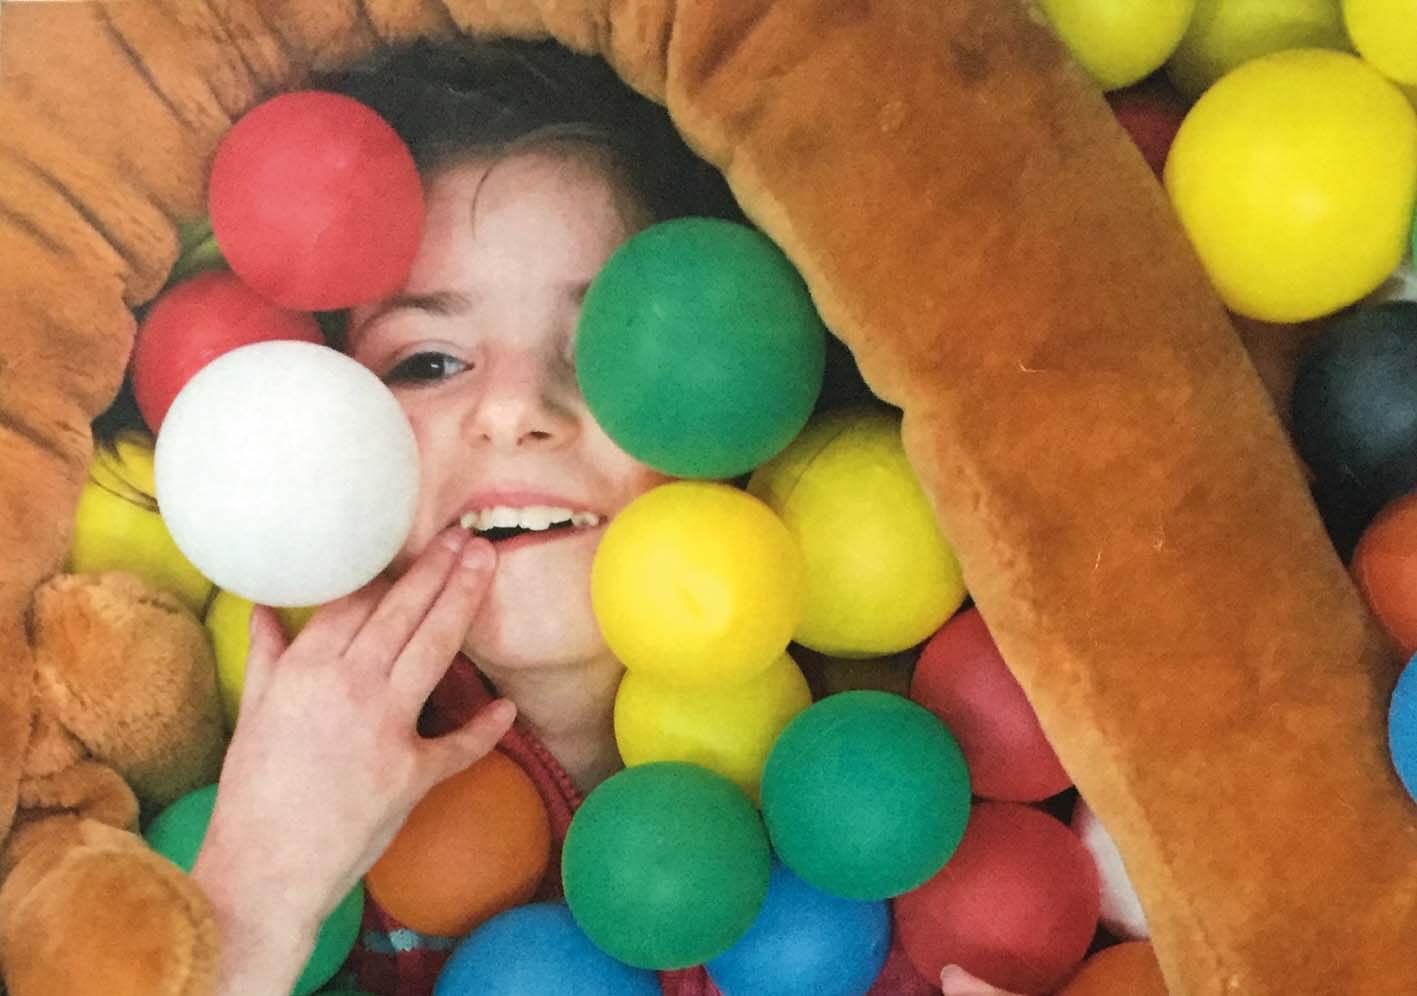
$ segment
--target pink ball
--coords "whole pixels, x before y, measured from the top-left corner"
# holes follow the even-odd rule
[[[1017,680],[1012,676],[977,610],[969,609],[956,615],[932,637],[923,650],[912,679],[910,698],[935,713],[954,735],[964,753],[975,795],[991,799],[1022,802],[1038,801],[1066,790],[1072,783],[1047,740]]]
[[[237,276],[225,271],[212,271],[182,281],[161,295],[147,312],[138,331],[132,359],[132,375],[135,400],[145,421],[155,435],[160,429],[169,407],[186,382],[208,363],[236,348],[260,341],[299,340],[323,345],[325,339],[311,314],[282,309],[246,286]]]
[[[1081,963],[1095,934],[1099,915],[1099,886],[1095,864],[1075,834],[1057,820],[1038,809],[1015,803],[983,802],[976,805],[959,848],[939,873],[920,887],[894,899],[894,918],[899,938],[914,967],[927,979],[938,979],[945,965],[957,965],[989,984],[1011,992],[1034,994],[1055,991]]]
[[[372,109],[349,97],[321,91],[300,91],[279,95],[253,108],[232,127],[218,148],[212,169],[208,199],[213,232],[228,263],[252,288],[285,307],[307,310],[338,309],[387,297],[403,285],[420,243],[424,209],[421,181],[411,153],[392,127]]]

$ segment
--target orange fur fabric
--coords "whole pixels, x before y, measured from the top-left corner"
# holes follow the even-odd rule
[[[202,214],[204,172],[221,133],[256,100],[385,43],[431,34],[546,36],[605,55],[631,84],[665,103],[693,147],[724,171],[751,218],[788,252],[878,395],[905,408],[906,446],[957,551],[972,593],[1067,768],[1119,843],[1146,909],[1169,988],[1178,996],[1386,996],[1417,991],[1417,817],[1390,770],[1383,743],[1385,708],[1396,668],[1319,526],[1298,466],[1262,386],[1148,169],[1034,10],[1019,0],[208,0],[116,0],[107,4],[6,4],[0,55],[0,366],[0,544],[8,553],[0,602],[0,759],[23,743],[31,660],[22,633],[31,589],[57,568],[88,448],[87,423],[115,394],[133,334],[129,308],[155,293],[176,253],[175,223]],[[14,806],[16,773],[0,769],[0,815]]]

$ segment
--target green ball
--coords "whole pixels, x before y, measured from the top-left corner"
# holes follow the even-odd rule
[[[620,771],[595,789],[572,818],[561,859],[565,897],[575,921],[593,942],[611,956],[640,969],[669,970],[700,964],[724,952],[750,927],[767,893],[771,855],[763,826],[750,800],[730,781],[700,766],[681,762],[654,762]]]
[[[586,293],[577,331],[576,364],[581,390],[595,419],[619,447],[640,461],[670,476],[718,479],[744,474],[782,450],[806,424],[823,383],[827,334],[800,275],[774,243],[753,229],[717,219],[685,218],[658,224],[635,235],[609,259]]]
[[[147,827],[144,836],[151,847],[186,872],[190,872],[200,851],[215,804],[217,785],[210,785],[190,792],[165,808]],[[322,925],[313,950],[292,992],[294,996],[308,996],[334,976],[350,953],[358,937],[365,901],[363,885],[356,885],[343,899]]]
[[[880,900],[909,891],[933,876],[953,854],[962,839],[970,811],[971,785],[963,754],[952,734],[930,711],[900,696],[878,691],[852,691],[829,696],[798,715],[781,733],[768,758],[762,781],[763,812],[774,850],[794,873],[823,892],[852,900]]]

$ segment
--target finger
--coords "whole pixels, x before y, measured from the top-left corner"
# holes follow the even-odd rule
[[[249,623],[249,644],[242,684],[242,701],[252,700],[262,693],[277,660],[286,651],[287,643],[281,623],[275,611],[268,606],[253,605]]]
[[[496,554],[490,542],[476,537],[464,546],[455,569],[450,574],[433,604],[394,662],[389,676],[390,690],[396,702],[415,715],[447,670],[458,652],[488,589],[496,564]]]
[[[466,724],[449,734],[424,742],[422,749],[425,760],[425,775],[430,786],[442,781],[463,770],[488,754],[513,725],[517,712],[515,705],[508,699],[498,699],[479,710]]]
[[[382,578],[376,578],[363,587],[348,595],[319,606],[291,645],[302,649],[311,648],[320,651],[319,656],[332,659],[345,653],[361,629],[391,588],[391,583]]]
[[[460,556],[471,535],[466,529],[455,526],[444,531],[425,547],[411,566],[393,586],[367,619],[349,646],[346,655],[365,663],[386,675],[435,602],[447,581],[458,565]]]

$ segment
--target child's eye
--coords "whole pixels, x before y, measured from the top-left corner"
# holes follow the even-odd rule
[[[385,381],[390,384],[429,383],[445,379],[468,368],[466,364],[447,353],[435,352],[419,352],[406,357],[384,376]]]

